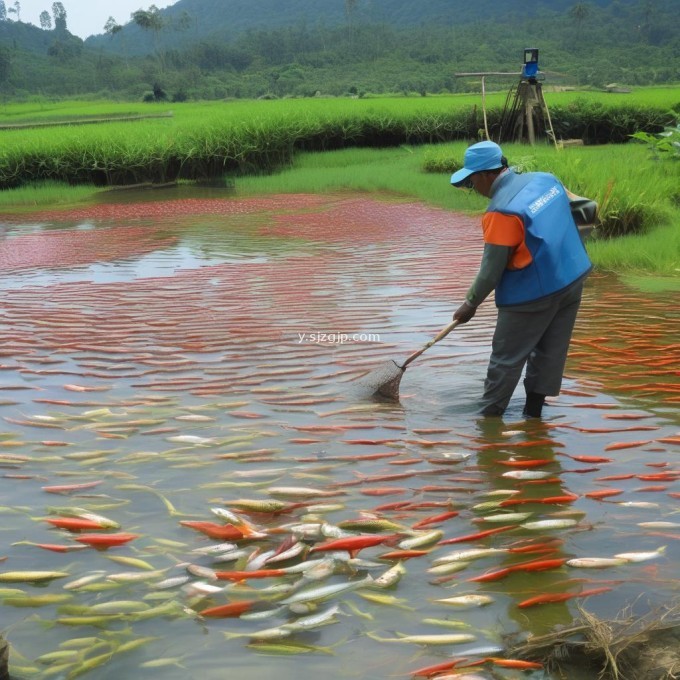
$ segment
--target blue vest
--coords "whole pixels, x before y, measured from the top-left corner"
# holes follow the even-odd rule
[[[508,306],[531,302],[560,291],[588,273],[592,267],[579,233],[571,214],[568,197],[563,186],[553,175],[546,173],[535,173],[519,174],[509,170],[497,179],[487,212],[496,212],[518,216],[523,222],[525,230],[525,242],[533,261],[524,268],[516,270],[506,269],[495,291],[496,306]]]

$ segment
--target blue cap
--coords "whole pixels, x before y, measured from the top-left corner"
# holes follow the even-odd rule
[[[464,167],[453,174],[451,178],[451,184],[455,186],[460,186],[465,183],[469,176],[477,172],[498,169],[503,167],[502,157],[503,157],[502,151],[499,145],[490,141],[484,141],[472,145],[465,151],[464,158]]]

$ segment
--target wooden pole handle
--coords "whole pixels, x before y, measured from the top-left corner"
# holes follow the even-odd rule
[[[409,356],[404,363],[402,367],[404,369],[413,361],[433,345],[446,337],[460,322],[458,319],[455,319],[445,327],[431,340],[421,348]]]

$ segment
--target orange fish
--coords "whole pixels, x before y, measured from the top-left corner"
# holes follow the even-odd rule
[[[582,495],[589,498],[598,499],[618,495],[624,492],[620,489],[602,489],[601,490],[589,491]]]
[[[359,535],[332,540],[322,544],[316,545],[311,548],[310,552],[324,551],[347,550],[353,558],[361,550],[365,548],[374,546],[398,539],[399,535],[378,536],[374,535]]]
[[[80,531],[96,529],[103,529],[102,525],[95,521],[79,518],[46,518],[45,521],[57,527],[69,530],[70,531]]]
[[[254,600],[242,600],[244,601],[234,602],[209,608],[198,612],[201,616],[213,618],[217,618],[236,617],[249,610],[257,602]]]
[[[245,533],[232,524],[220,524],[204,521],[180,521],[180,524],[196,530],[212,538],[222,540],[238,540],[245,537]]]
[[[36,543],[35,546],[36,547],[47,550],[60,553],[64,553],[88,548],[86,545],[70,545],[52,544],[48,544]]]
[[[59,485],[45,486],[41,487],[43,491],[50,493],[69,493],[71,492],[89,489],[97,486],[103,482],[100,480],[86,483],[63,485]]]
[[[377,559],[386,560],[401,560],[408,559],[425,555],[431,551],[425,550],[420,550],[412,549],[410,550],[396,550],[380,555]]]
[[[526,670],[533,669],[540,669],[544,666],[538,662],[534,662],[516,659],[506,659],[494,657],[488,657],[484,660],[493,664],[505,668],[509,668]]]
[[[440,523],[446,520],[459,515],[459,511],[450,511],[445,513],[440,514],[426,518],[412,525],[412,529],[417,529],[433,524]]]
[[[641,441],[623,442],[615,442],[607,445],[604,448],[605,451],[619,450],[629,448],[633,448],[643,446],[649,444],[653,440],[639,440]]]
[[[575,597],[584,597],[610,591],[613,589],[606,587],[602,587],[575,593],[559,593],[545,594],[530,598],[519,603],[518,603],[517,607],[524,608],[540,604],[562,602]]]
[[[463,542],[468,542],[475,541],[488,536],[517,528],[516,524],[503,526],[483,531],[454,538],[447,539],[439,541],[437,545],[448,545]]]
[[[75,541],[101,549],[124,544],[139,537],[139,534],[125,533],[114,533],[110,534],[100,533],[93,533],[89,534],[85,534],[75,537]]]

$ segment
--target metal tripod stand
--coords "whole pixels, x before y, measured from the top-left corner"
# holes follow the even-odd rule
[[[547,136],[552,142],[556,143],[555,134],[547,105],[543,96],[541,83],[534,78],[522,78],[517,85],[511,87],[508,93],[500,122],[498,135],[499,141],[527,142],[533,145],[538,137]]]

